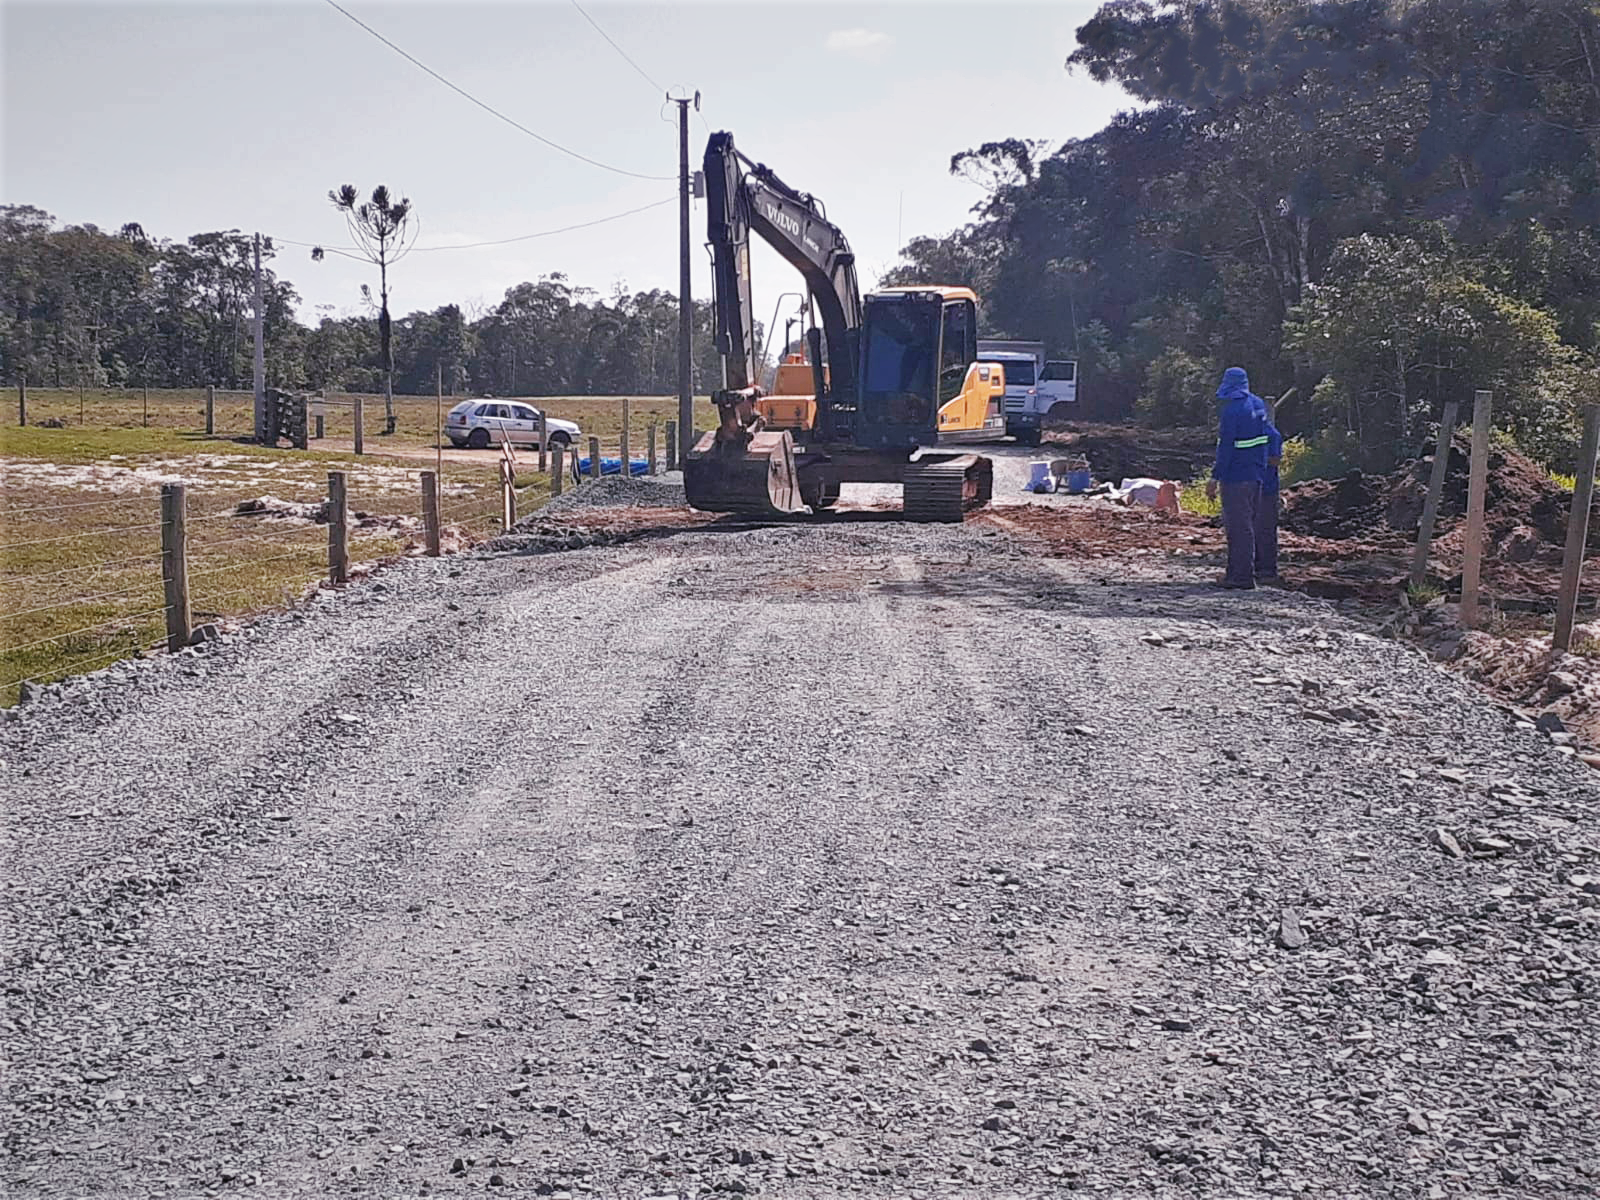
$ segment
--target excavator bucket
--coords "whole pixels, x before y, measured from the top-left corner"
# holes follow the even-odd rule
[[[704,434],[684,462],[684,484],[689,505],[703,511],[773,517],[810,511],[802,501],[795,464],[793,439],[787,431],[754,433],[745,447],[717,441],[715,431]]]

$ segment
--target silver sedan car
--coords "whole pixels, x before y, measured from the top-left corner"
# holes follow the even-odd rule
[[[526,403],[500,400],[468,400],[455,405],[446,416],[445,433],[455,447],[479,449],[509,441],[515,445],[539,446],[540,411]],[[574,422],[546,416],[545,423],[550,446],[576,444],[580,438],[580,427]]]

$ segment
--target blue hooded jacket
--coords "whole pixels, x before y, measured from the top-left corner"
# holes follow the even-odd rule
[[[1223,401],[1220,411],[1217,453],[1212,475],[1219,483],[1239,483],[1262,482],[1267,474],[1268,440],[1265,402],[1250,392],[1247,375],[1243,368],[1230,367],[1225,372],[1216,396]]]
[[[1263,478],[1263,495],[1276,496],[1280,491],[1280,476],[1277,461],[1281,459],[1283,451],[1283,436],[1269,419],[1266,424],[1268,443],[1267,449],[1268,461]]]

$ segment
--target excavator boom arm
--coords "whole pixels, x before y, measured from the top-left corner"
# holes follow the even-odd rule
[[[705,168],[715,288],[716,344],[726,363],[728,390],[742,390],[756,383],[753,313],[750,290],[749,239],[752,229],[802,274],[822,319],[832,394],[818,397],[821,403],[851,403],[854,399],[863,308],[855,273],[854,256],[842,231],[828,221],[818,200],[787,185],[770,169],[750,161],[736,149],[730,132],[713,133],[706,150]]]

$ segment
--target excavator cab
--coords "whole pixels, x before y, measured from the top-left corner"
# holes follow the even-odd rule
[[[905,287],[888,289],[866,296],[861,344],[862,363],[856,435],[861,446],[884,449],[907,449],[998,435],[1003,429],[1004,374],[1000,364],[978,364],[976,297],[969,289],[956,287]]]

